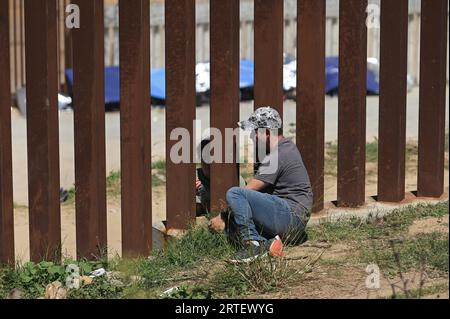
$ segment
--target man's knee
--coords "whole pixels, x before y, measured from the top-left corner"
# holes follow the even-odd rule
[[[232,187],[227,191],[226,195],[226,199],[229,205],[233,202],[233,200],[242,195],[242,188],[238,187]]]

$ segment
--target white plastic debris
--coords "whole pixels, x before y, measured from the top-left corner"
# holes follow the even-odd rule
[[[68,109],[71,104],[72,104],[72,98],[69,96],[61,95],[63,94],[58,94],[58,105],[60,110],[64,110]]]
[[[283,66],[283,88],[286,92],[292,89],[295,89],[297,84],[296,81],[296,74],[297,64],[296,66],[297,61],[295,60],[288,63]]]
[[[199,93],[204,93],[210,90],[210,63],[198,63],[196,66],[196,92]]]
[[[96,270],[95,270],[90,273],[89,272],[89,277],[93,278],[102,276],[107,274],[106,270],[104,268],[100,268]]]
[[[179,291],[179,287],[173,287],[165,291],[161,294],[160,293],[160,297],[169,297],[173,295],[174,294]]]
[[[25,87],[21,87],[23,88],[18,89],[16,93],[16,103],[21,114],[24,116],[26,115],[26,91]],[[70,96],[66,96],[62,94],[58,93],[58,106],[59,110],[63,111],[64,110],[68,110],[70,106],[72,103],[72,99]]]

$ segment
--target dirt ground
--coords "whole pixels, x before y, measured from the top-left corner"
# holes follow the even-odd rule
[[[307,258],[318,254],[323,250],[323,254],[312,272],[306,274],[299,286],[294,285],[280,292],[272,294],[256,295],[249,296],[249,298],[258,298],[307,299],[311,298],[318,299],[355,299],[378,298],[388,298],[392,297],[394,290],[398,296],[403,294],[403,282],[407,281],[407,289],[411,291],[418,290],[421,286],[424,291],[432,287],[440,286],[445,288],[437,293],[424,294],[423,298],[445,299],[449,298],[448,284],[449,280],[448,276],[433,276],[429,277],[421,271],[409,272],[402,274],[404,281],[398,276],[391,278],[382,274],[379,289],[367,289],[366,284],[366,279],[368,275],[366,271],[367,264],[355,264],[349,261],[354,254],[353,248],[344,244],[331,244],[329,248],[313,247],[315,243],[307,243],[307,247],[293,247],[288,253],[287,258]],[[408,231],[409,236],[414,237],[420,234],[439,232],[445,234],[449,233],[448,215],[441,219],[431,218],[415,221]],[[424,280],[423,286],[420,281]]]

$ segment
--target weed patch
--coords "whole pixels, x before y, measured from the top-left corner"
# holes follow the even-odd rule
[[[416,238],[409,240],[398,240],[389,242],[387,241],[374,242],[371,246],[364,247],[361,252],[361,260],[366,263],[371,263],[375,262],[384,272],[387,276],[392,278],[402,272],[406,272],[412,270],[422,269],[429,274],[448,274],[449,270],[449,248],[448,243],[449,239],[448,234],[436,233],[422,234]]]
[[[231,255],[233,249],[228,243],[225,234],[213,234],[203,227],[191,227],[181,239],[174,239],[169,242],[165,250],[156,251],[149,259],[143,260],[139,263],[138,271],[144,279],[143,283],[146,288],[157,287],[181,277],[176,275],[180,271],[186,270],[187,267],[192,266],[206,264],[209,262],[216,261]]]
[[[30,262],[25,263],[22,265],[17,265],[15,269],[8,267],[0,268],[0,298],[4,298],[8,296],[9,292],[13,289],[19,289],[24,292],[25,298],[34,298],[43,297],[47,285],[55,281],[58,281],[64,284],[67,278],[66,269],[68,265],[75,265],[78,267],[80,276],[86,275],[95,269],[107,266],[103,261],[88,261],[84,260],[76,261],[67,259],[60,263],[56,263],[49,261],[43,261],[38,263]]]
[[[380,214],[374,213],[364,219],[357,217],[342,218],[336,221],[325,221],[316,226],[308,228],[308,235],[311,240],[332,242],[345,241],[358,241],[370,239],[374,239],[398,235],[407,230],[410,225],[416,220],[431,217],[441,217],[448,214],[448,202],[443,202],[436,205],[429,205],[423,204],[394,210],[386,215],[381,216]]]

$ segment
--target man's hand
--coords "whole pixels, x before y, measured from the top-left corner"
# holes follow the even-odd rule
[[[248,183],[245,188],[248,189],[257,191],[261,191],[269,185],[269,184],[254,178],[248,182]]]
[[[208,224],[208,228],[212,231],[217,232],[223,232],[225,229],[225,223],[221,217],[220,215],[211,219]]]
[[[196,181],[196,190],[198,190],[202,185],[201,181],[198,179]]]

